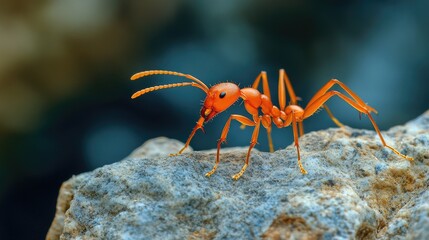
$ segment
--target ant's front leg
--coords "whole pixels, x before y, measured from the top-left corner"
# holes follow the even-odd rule
[[[170,154],[169,156],[177,156],[181,154],[189,145],[193,137],[198,129],[202,129],[204,131],[203,129],[204,119],[205,118],[201,117],[200,118],[197,122],[197,123],[193,129],[184,146],[180,151],[174,154]]]
[[[229,118],[226,123],[223,129],[220,139],[218,140],[217,147],[216,161],[214,166],[213,166],[212,170],[206,173],[205,176],[210,177],[216,170],[220,161],[220,148],[222,143],[226,140],[230,127],[231,122],[233,119],[236,120],[242,124],[248,126],[255,126],[255,122],[242,115],[232,114]]]

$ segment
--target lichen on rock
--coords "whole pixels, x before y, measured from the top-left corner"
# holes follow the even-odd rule
[[[210,170],[214,163],[215,154],[213,150],[189,152],[169,158],[168,154],[176,152],[182,145],[175,140],[160,138],[151,140],[124,160],[74,177],[63,184],[58,201],[56,216],[46,239],[291,239],[389,239],[393,238],[429,239],[429,206],[427,202],[429,181],[429,111],[405,125],[392,128],[383,134],[388,142],[416,160],[410,162],[399,157],[383,146],[374,131],[353,129],[348,127],[341,129],[330,129],[308,133],[300,138],[301,154],[304,166],[310,174],[302,175],[297,165],[296,151],[293,145],[273,153],[267,153],[253,150],[249,167],[241,179],[234,181],[230,177],[240,170],[248,148],[221,149],[221,163],[216,173],[208,179],[203,174]]]

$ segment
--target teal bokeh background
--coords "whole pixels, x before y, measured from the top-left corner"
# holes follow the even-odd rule
[[[429,2],[420,0],[410,2],[398,1],[212,1],[171,0],[143,1],[93,0],[54,1],[48,0],[29,3],[22,1],[1,1],[0,18],[0,151],[0,239],[40,239],[44,237],[54,216],[56,196],[61,183],[72,176],[120,160],[146,140],[158,136],[165,136],[185,141],[197,119],[204,94],[196,88],[172,89],[151,93],[134,100],[129,98],[132,93],[145,87],[183,80],[172,76],[157,76],[132,82],[128,78],[135,72],[152,69],[165,69],[192,74],[210,85],[225,81],[239,83],[241,87],[249,86],[262,69],[268,72],[272,94],[276,104],[278,68],[286,68],[296,92],[304,105],[319,88],[331,78],[338,78],[350,87],[379,112],[376,120],[382,130],[411,120],[428,108],[429,43]],[[238,103],[206,125],[206,134],[198,133],[191,145],[197,150],[213,148],[230,113],[245,113],[242,106]],[[334,99],[328,103],[336,116],[347,125],[358,128],[372,128],[365,116],[360,120],[357,112],[340,100]],[[250,139],[252,129],[241,130],[235,122],[231,128],[227,146],[246,146]],[[326,113],[322,112],[305,121],[305,130],[309,131],[334,127]],[[293,142],[291,129],[274,129],[273,136],[276,149],[283,148]],[[258,148],[264,151],[268,150],[265,134],[261,133]]]

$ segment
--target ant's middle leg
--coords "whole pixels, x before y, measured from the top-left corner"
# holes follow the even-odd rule
[[[303,136],[304,134],[304,129],[303,122],[299,122],[298,125],[299,133],[299,137]]]
[[[286,85],[286,88],[289,95],[291,99],[290,102],[291,105],[297,105],[298,98],[295,93],[290,80],[284,69],[280,69],[279,71],[279,104],[282,110],[284,110],[286,102],[286,97],[284,91],[284,85]],[[281,99],[282,102],[280,102]]]
[[[235,180],[238,180],[244,173],[249,163],[250,154],[253,147],[256,145],[258,137],[260,126],[261,121],[261,117],[260,116],[257,120],[252,136],[249,148],[247,154],[246,158],[245,163],[240,171],[236,174],[231,177]]]
[[[252,88],[257,89],[258,89],[261,78],[262,80],[263,90],[263,94],[267,96],[267,97],[271,99],[271,97],[268,80],[267,75],[268,74],[264,71],[261,71],[261,72],[256,78],[253,84],[252,83]]]
[[[307,174],[307,172],[303,166],[301,161],[300,152],[298,136],[298,130],[297,123],[295,118],[295,114],[293,112],[292,115],[292,124],[294,140],[294,143],[297,150],[298,161],[298,165],[302,174]]]
[[[253,84],[252,83],[252,88],[257,89],[258,89],[260,82],[261,78],[262,79],[263,93],[265,95],[270,99],[271,99],[271,94],[270,92],[268,79],[267,74],[265,71],[261,71],[261,72],[256,78]],[[269,149],[270,152],[274,152],[274,147],[271,134],[271,127],[268,127],[266,128],[267,132],[267,137],[268,141]],[[244,129],[246,125],[242,124],[239,128]]]
[[[323,107],[324,108],[331,119],[338,127],[343,128],[344,126],[332,113],[330,109],[326,104],[326,103],[322,105]]]
[[[221,144],[226,140],[230,127],[231,122],[233,119],[236,120],[242,124],[248,126],[255,126],[256,124],[255,122],[242,115],[232,114],[229,118],[226,123],[224,127],[220,138],[217,143],[217,149],[216,160],[215,164],[212,169],[212,170],[206,173],[205,176],[210,177],[216,170],[220,161],[220,152]]]
[[[298,105],[298,97],[297,97],[293,88],[290,80],[284,69],[280,69],[279,72],[279,83],[278,87],[279,91],[278,93],[279,99],[279,105],[282,110],[285,109],[286,105],[286,99],[285,86],[286,84],[286,89],[291,99],[289,104],[294,105]],[[304,127],[302,122],[298,123],[299,136],[305,135],[304,134]]]

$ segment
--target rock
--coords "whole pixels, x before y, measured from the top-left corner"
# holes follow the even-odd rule
[[[300,138],[301,154],[308,175],[302,175],[298,169],[296,151],[293,145],[273,153],[267,153],[253,150],[249,167],[241,179],[234,181],[230,177],[241,169],[248,148],[221,149],[221,163],[216,173],[210,179],[203,175],[213,167],[215,155],[214,150],[190,152],[170,158],[167,153],[175,153],[180,147],[175,139],[159,138],[148,141],[144,146],[122,161],[73,177],[62,185],[58,202],[57,213],[46,239],[296,239],[429,239],[429,191],[429,110],[425,114],[403,126],[397,126],[384,133],[385,140],[402,152],[415,158],[413,162],[406,161],[383,147],[374,131],[353,129],[348,127],[341,129],[331,129],[308,133]]]
[[[183,143],[177,140],[171,139],[164,137],[159,137],[146,142],[141,146],[132,152],[129,157],[138,158],[153,158],[167,155],[170,153],[175,153],[179,152],[184,145]],[[192,147],[189,147],[185,149],[183,153],[187,153],[192,152]]]

